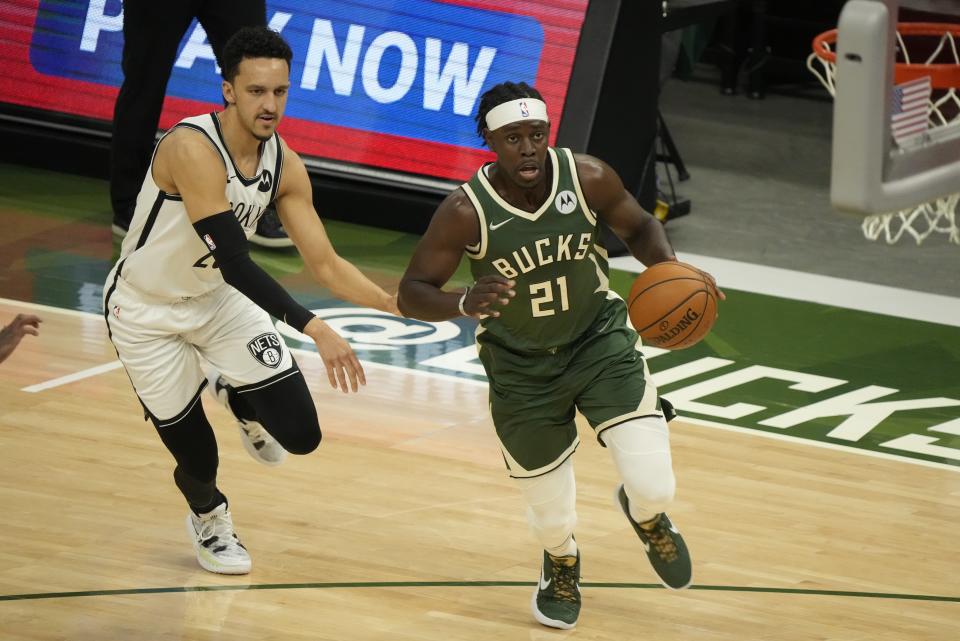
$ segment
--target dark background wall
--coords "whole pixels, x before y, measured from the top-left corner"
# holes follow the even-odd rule
[[[704,60],[722,71],[719,90],[733,92],[744,89],[760,98],[768,90],[817,87],[803,64],[813,34],[833,26],[844,0],[824,0],[815,4],[790,0],[670,0],[665,18],[660,0],[592,0],[584,23],[565,108],[558,130],[558,144],[602,158],[612,166],[644,207],[652,212],[657,194],[654,144],[657,138],[657,111],[661,82],[661,35],[664,30],[685,28],[685,47],[679,56],[691,63]],[[447,189],[411,188],[385,182],[361,182],[358,178],[331,172],[313,171],[316,205],[322,216],[413,232],[422,232]],[[0,149],[0,160],[106,178],[110,124],[60,117],[62,128],[54,130],[17,120],[16,107],[3,110],[14,119],[0,119],[0,133],[6,142]],[[608,246],[617,247],[617,241],[608,235]]]

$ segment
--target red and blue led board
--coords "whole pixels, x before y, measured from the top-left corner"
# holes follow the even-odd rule
[[[267,0],[267,17],[271,27],[281,32],[292,47],[291,90],[280,132],[292,147],[303,155],[452,180],[464,180],[491,156],[477,135],[474,117],[481,93],[501,81],[525,81],[538,87],[547,102],[554,140],[566,97],[570,75],[588,0]],[[7,0],[0,5],[0,102],[99,120],[111,121],[114,101],[122,80],[122,4],[120,0]],[[195,22],[183,37],[170,80],[160,126],[165,129],[182,118],[222,108],[219,70],[202,28]]]

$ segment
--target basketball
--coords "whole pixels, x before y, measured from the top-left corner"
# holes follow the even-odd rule
[[[699,342],[711,329],[717,317],[718,297],[716,289],[699,270],[688,264],[672,261],[667,261],[651,265],[634,280],[627,302],[630,321],[645,343],[656,347],[674,350],[687,348]]]

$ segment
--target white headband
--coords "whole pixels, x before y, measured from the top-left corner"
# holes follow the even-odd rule
[[[487,128],[492,131],[511,123],[529,120],[541,120],[545,122],[549,122],[545,103],[541,100],[534,98],[520,98],[496,106],[487,113],[485,120]]]

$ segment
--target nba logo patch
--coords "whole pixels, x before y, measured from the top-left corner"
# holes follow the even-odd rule
[[[278,335],[274,333],[265,333],[258,336],[249,342],[247,346],[249,351],[254,358],[262,364],[270,368],[276,369],[280,365],[282,358],[282,342]]]
[[[212,238],[209,234],[204,234],[203,238],[208,247],[212,251],[216,249],[216,245]]]
[[[116,318],[120,319],[120,311],[121,311],[119,306],[114,306],[112,311]]]
[[[521,116],[525,118],[530,116],[529,115],[529,111],[527,105],[525,101],[521,101],[519,104]]]

